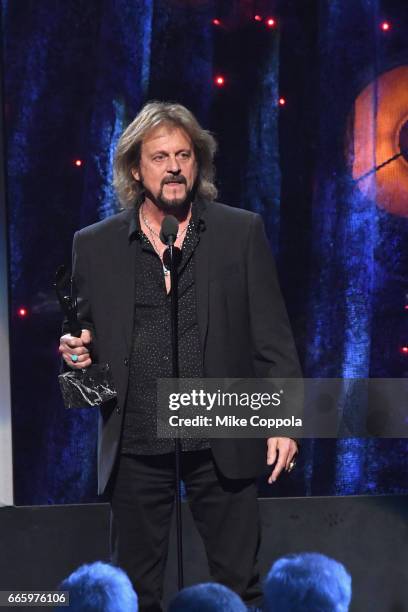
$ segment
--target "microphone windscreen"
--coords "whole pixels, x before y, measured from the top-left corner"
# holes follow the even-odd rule
[[[160,238],[163,243],[168,246],[174,244],[176,240],[178,232],[179,227],[179,223],[177,219],[171,215],[167,215],[163,220],[161,227]]]

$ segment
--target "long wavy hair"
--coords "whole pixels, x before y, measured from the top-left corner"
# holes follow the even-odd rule
[[[131,170],[138,168],[141,156],[141,147],[143,140],[149,131],[161,124],[168,124],[182,128],[189,136],[192,142],[198,166],[197,182],[195,187],[197,196],[209,200],[214,200],[218,194],[214,181],[215,177],[214,158],[217,147],[217,143],[209,131],[203,129],[190,111],[185,107],[179,104],[166,102],[152,101],[143,106],[140,112],[125,130],[119,139],[115,153],[113,173],[113,183],[122,206],[130,209],[143,196],[143,185],[133,177]]]

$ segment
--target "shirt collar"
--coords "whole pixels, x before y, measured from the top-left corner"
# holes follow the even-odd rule
[[[136,237],[141,231],[139,215],[140,205],[141,207],[141,202],[138,202],[134,207],[132,213],[131,219],[130,219],[128,235],[129,241]]]
[[[205,223],[203,218],[203,214],[205,209],[207,205],[205,201],[200,199],[196,199],[192,205],[192,218],[194,226],[197,232],[198,233],[205,228]],[[141,234],[142,230],[140,224],[139,211],[142,203],[141,201],[135,204],[133,209],[133,213],[130,220],[129,226],[128,237],[129,241]]]

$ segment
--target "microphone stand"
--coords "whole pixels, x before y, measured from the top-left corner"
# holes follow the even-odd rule
[[[171,243],[171,241],[163,256],[163,262],[170,270],[171,290],[170,288],[171,308],[171,334],[172,356],[172,375],[175,380],[179,378],[178,330],[178,274],[177,270],[181,257],[181,251]],[[177,546],[178,576],[178,590],[183,589],[184,585],[183,554],[182,529],[181,498],[181,442],[177,435],[175,439],[175,466],[176,500],[176,524]]]

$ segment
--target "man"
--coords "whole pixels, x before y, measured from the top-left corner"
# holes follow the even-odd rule
[[[129,574],[139,597],[141,610],[160,610],[163,574],[174,495],[174,441],[156,439],[156,379],[172,375],[169,308],[170,277],[163,261],[164,246],[159,238],[162,219],[171,212],[180,223],[176,244],[183,251],[179,271],[179,337],[180,377],[299,377],[297,356],[261,218],[256,214],[215,203],[213,156],[217,147],[212,136],[200,127],[193,115],[182,105],[156,102],[148,103],[120,137],[115,158],[115,185],[125,211],[76,233],[73,246],[73,279],[78,293],[79,315],[84,330],[79,340],[64,334],[59,349],[69,367],[86,368],[94,361],[110,363],[118,395],[115,405],[108,404],[101,409],[98,472],[100,493],[108,487],[111,494],[114,559]],[[246,439],[182,440],[182,474],[193,516],[205,544],[212,578],[236,591],[248,605],[260,603],[261,593],[256,563],[259,541],[256,478],[267,463],[275,466],[268,479],[273,483],[284,468],[289,470],[297,450],[296,441],[284,438],[272,438],[267,441]]]
[[[128,577],[121,569],[101,562],[94,563],[80,566],[66,578],[62,582],[58,587],[58,590],[69,592],[69,606],[64,609],[74,612],[138,612],[138,600]]]
[[[295,555],[288,555],[277,560],[270,570],[264,584],[264,592],[265,596],[264,607],[265,612],[348,612],[352,594],[351,577],[345,568],[341,563],[322,554],[316,553],[302,553]]]
[[[245,612],[248,610],[238,595],[226,587],[222,585],[214,583],[202,583],[182,589],[171,601],[166,612],[197,612],[198,610],[204,612]]]

